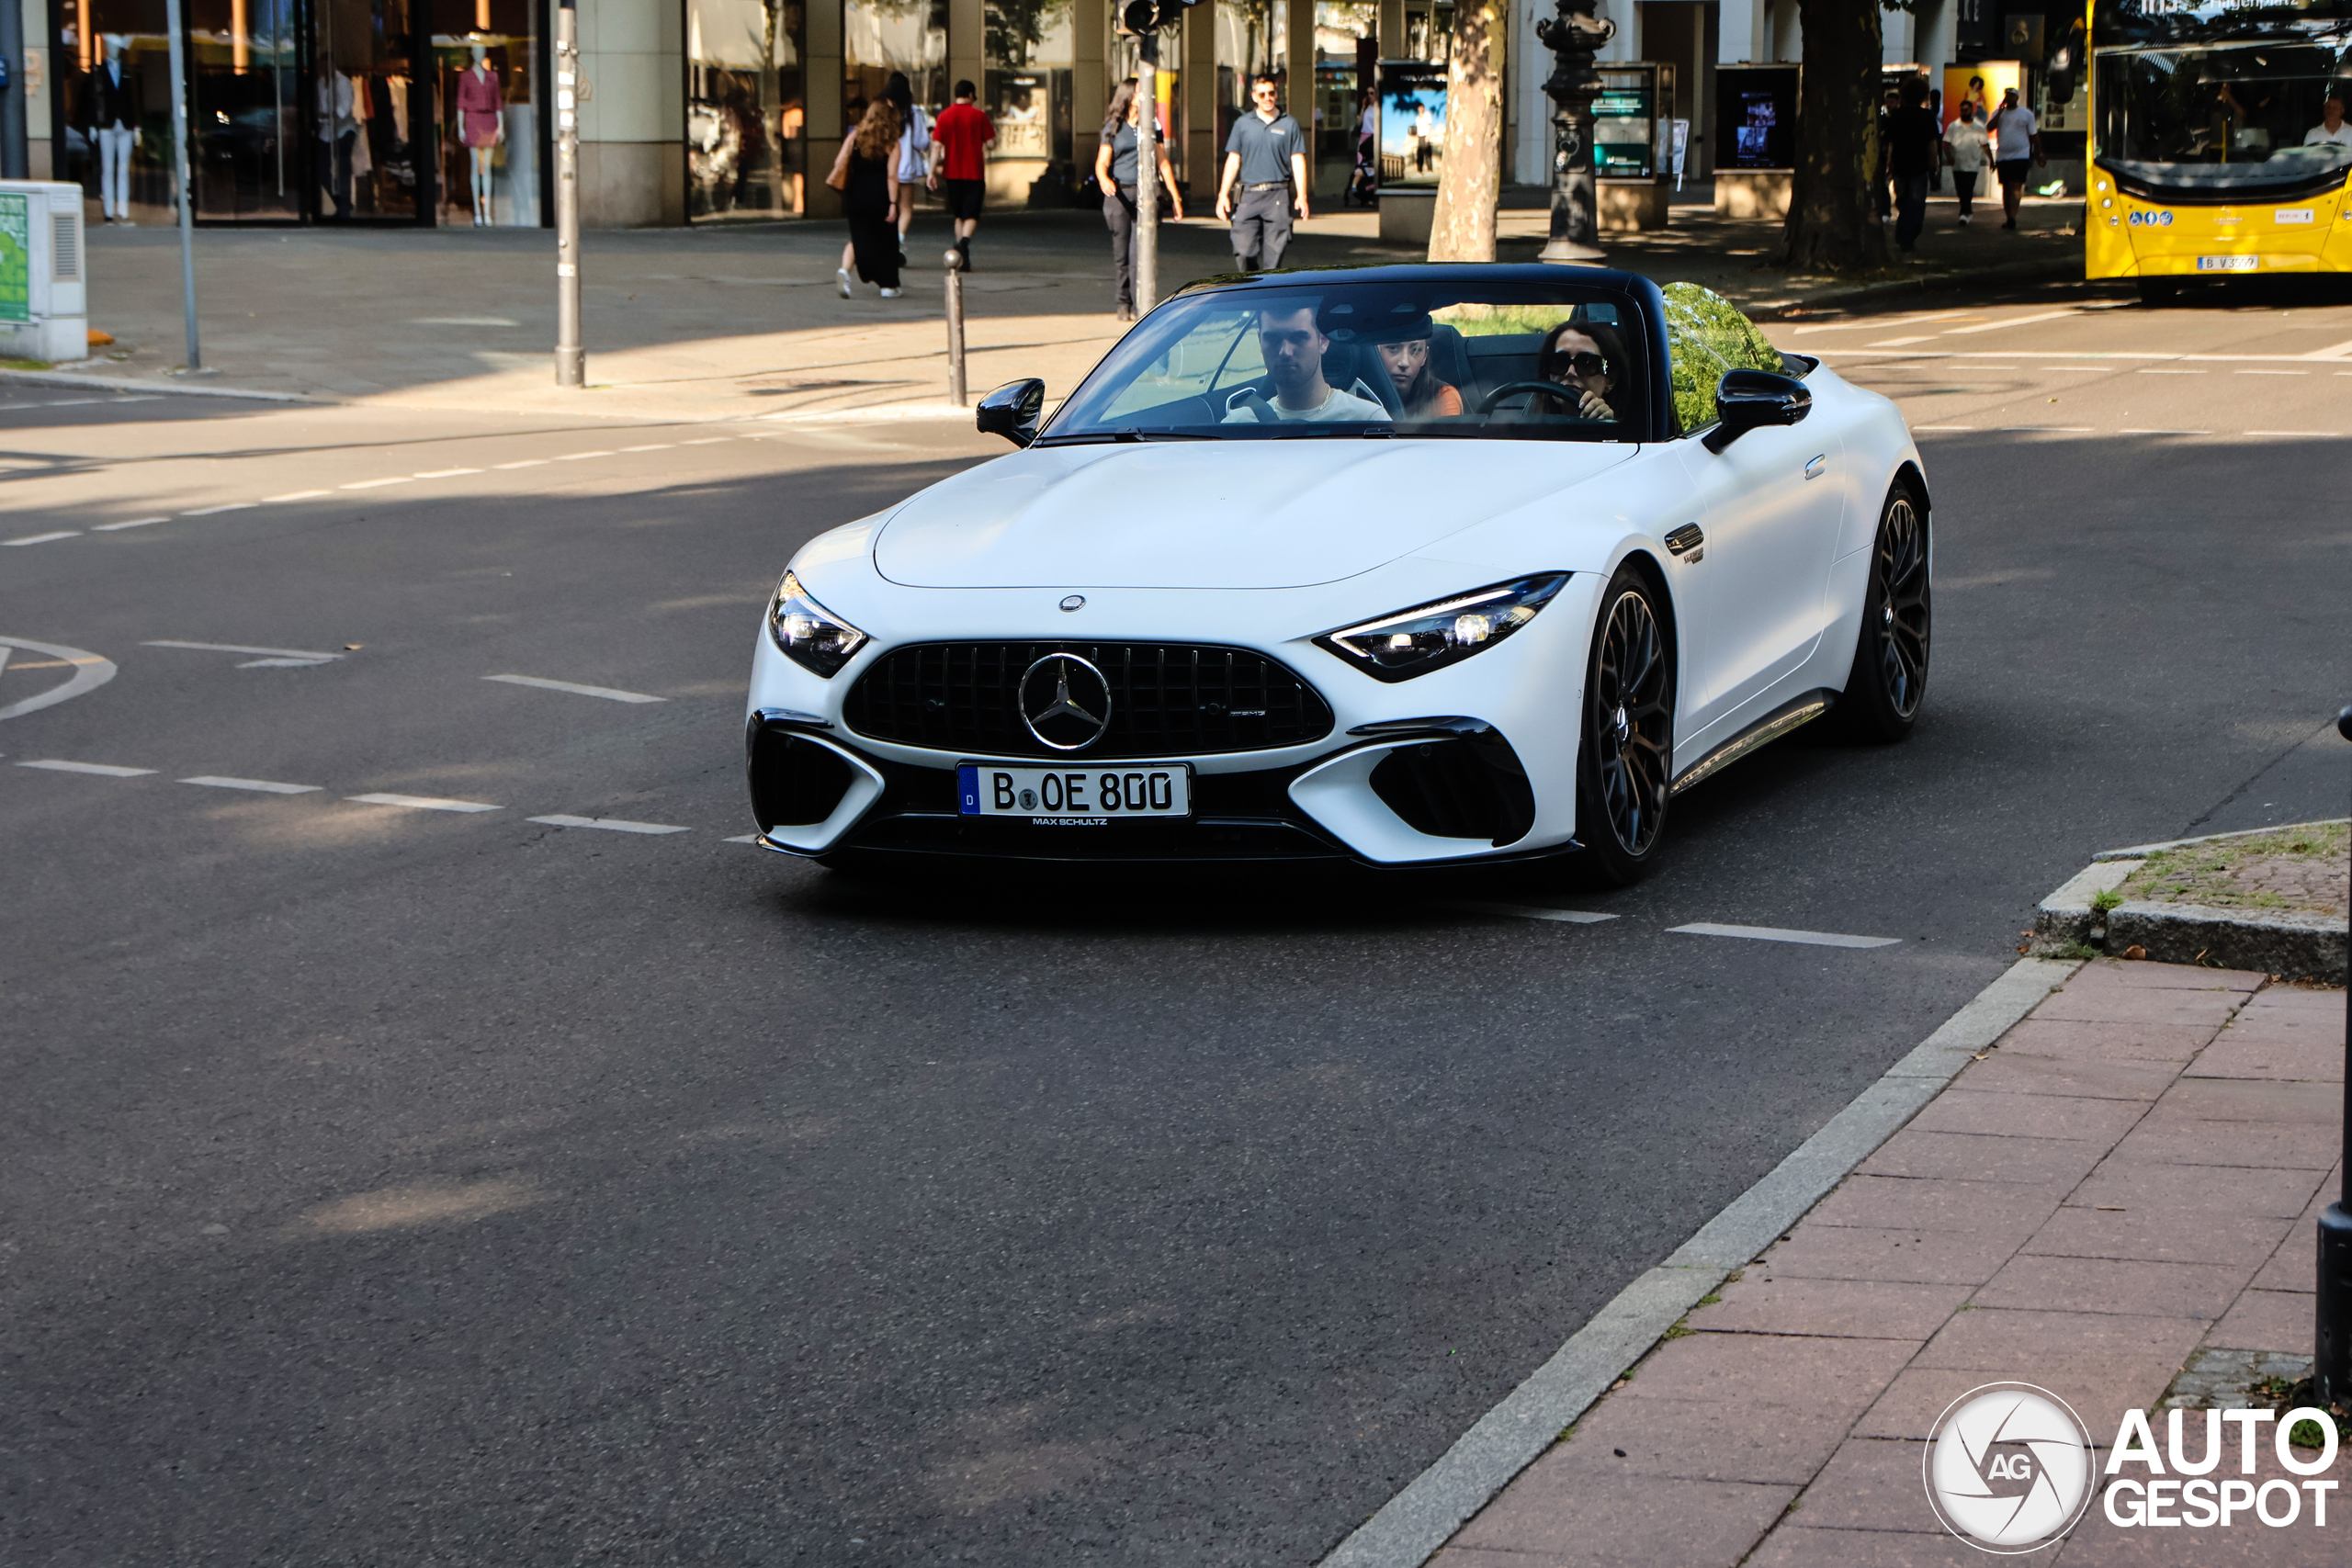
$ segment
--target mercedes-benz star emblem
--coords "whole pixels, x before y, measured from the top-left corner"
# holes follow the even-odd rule
[[[1071,594],[1059,601],[1059,608],[1065,612],[1074,612],[1082,608],[1086,602],[1082,595]]]
[[[1099,669],[1084,659],[1070,653],[1053,653],[1038,660],[1024,671],[1017,694],[1019,711],[1025,726],[1039,741],[1057,751],[1077,751],[1099,739],[1107,728],[1113,707],[1108,682]]]

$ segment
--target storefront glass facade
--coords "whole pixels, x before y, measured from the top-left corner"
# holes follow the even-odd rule
[[[1073,156],[1073,129],[1074,0],[984,0],[984,75],[981,102],[998,128],[994,157],[1035,163],[1039,178],[1049,165],[1069,165]]]
[[[687,218],[694,221],[778,218],[804,211],[806,167],[805,86],[806,7],[802,0],[686,0],[685,41],[687,55]]]
[[[852,130],[872,100],[882,94],[893,71],[907,73],[915,101],[934,114],[949,101],[949,84],[946,80],[948,0],[843,0],[842,117],[841,135]]]
[[[1309,106],[1292,98],[1288,78],[1288,0],[1216,0],[1216,145],[1222,150],[1235,120],[1250,110],[1249,86],[1251,76],[1265,73],[1283,80],[1284,105],[1304,123]]]

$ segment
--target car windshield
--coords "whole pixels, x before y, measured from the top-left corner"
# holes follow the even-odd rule
[[[1642,326],[1624,294],[1563,285],[1399,281],[1321,283],[1304,274],[1295,287],[1213,289],[1178,299],[1148,316],[1086,379],[1046,429],[1044,444],[1129,439],[1294,439],[1397,435],[1634,442],[1648,438],[1648,375]]]
[[[2340,183],[2352,164],[2352,129],[2344,117],[2352,33],[2337,29],[2199,45],[2098,48],[2094,65],[2099,162],[2143,195],[2222,200],[2312,192]]]

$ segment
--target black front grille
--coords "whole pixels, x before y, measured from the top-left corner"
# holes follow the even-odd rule
[[[852,687],[843,710],[848,726],[862,736],[938,750],[998,756],[1148,758],[1264,750],[1314,741],[1330,733],[1333,715],[1320,695],[1284,665],[1247,650],[1210,646],[1067,643],[919,645],[895,650],[876,660]],[[1057,752],[1032,735],[1018,712],[1019,683],[1032,663],[1052,652],[1071,652],[1097,666],[1109,682],[1112,699],[1109,724],[1102,739],[1074,753]]]

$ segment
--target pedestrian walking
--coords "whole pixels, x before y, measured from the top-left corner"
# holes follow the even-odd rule
[[[903,122],[899,142],[897,177],[900,191],[896,229],[900,242],[900,266],[905,266],[904,242],[913,217],[912,187],[917,185],[931,186],[936,154],[928,114],[913,98],[910,83],[903,72],[892,72],[884,93],[899,110]]]
[[[2035,164],[2047,165],[2039,139],[2038,120],[2031,111],[2021,105],[2017,87],[2006,88],[2001,107],[1991,115],[1988,130],[1995,147],[1996,170],[2005,212],[2004,231],[2017,229],[2017,218],[2030,166]]]
[[[901,194],[897,175],[897,154],[901,128],[897,107],[886,96],[870,103],[853,135],[844,141],[826,184],[841,192],[850,236],[836,275],[841,298],[853,298],[852,266],[859,279],[878,285],[881,298],[893,299],[900,295],[899,250],[895,219]]]
[[[1973,200],[1980,177],[1991,160],[1991,144],[1984,127],[1979,120],[1977,106],[1963,101],[1957,117],[1944,133],[1942,155],[1952,171],[1954,190],[1959,203],[1959,226],[1968,226],[1972,221]]]
[[[1251,83],[1253,112],[1238,118],[1228,138],[1216,206],[1218,220],[1229,220],[1238,271],[1277,269],[1291,238],[1293,211],[1300,220],[1308,218],[1306,137],[1295,120],[1277,106],[1277,84],[1272,76],[1259,74]],[[1237,176],[1240,185],[1238,201],[1232,197]]]
[[[1925,80],[1915,77],[1905,80],[1900,91],[1901,104],[1887,117],[1887,161],[1894,192],[1896,215],[1894,232],[1899,250],[1912,253],[1924,226],[1929,178],[1939,161],[1940,149],[1935,116],[1927,106],[1928,89]]]
[[[988,115],[975,106],[976,87],[967,78],[955,83],[953,104],[937,118],[931,132],[941,152],[938,173],[944,179],[945,204],[954,224],[955,243],[961,270],[971,270],[970,246],[984,203],[987,148],[995,139],[995,129]]]
[[[1102,130],[1094,176],[1103,197],[1102,210],[1110,232],[1115,276],[1116,309],[1121,322],[1136,319],[1134,288],[1134,249],[1138,210],[1139,144],[1138,126],[1143,109],[1136,78],[1128,77],[1115,89]],[[1174,174],[1163,137],[1155,140],[1162,196],[1169,201],[1173,220],[1183,218],[1181,195],[1176,192]]]
[[[1872,185],[1874,209],[1881,221],[1887,222],[1892,211],[1892,184],[1889,159],[1890,147],[1888,130],[1892,117],[1900,106],[1896,90],[1888,89],[1877,112],[1878,136],[1875,170]]]

